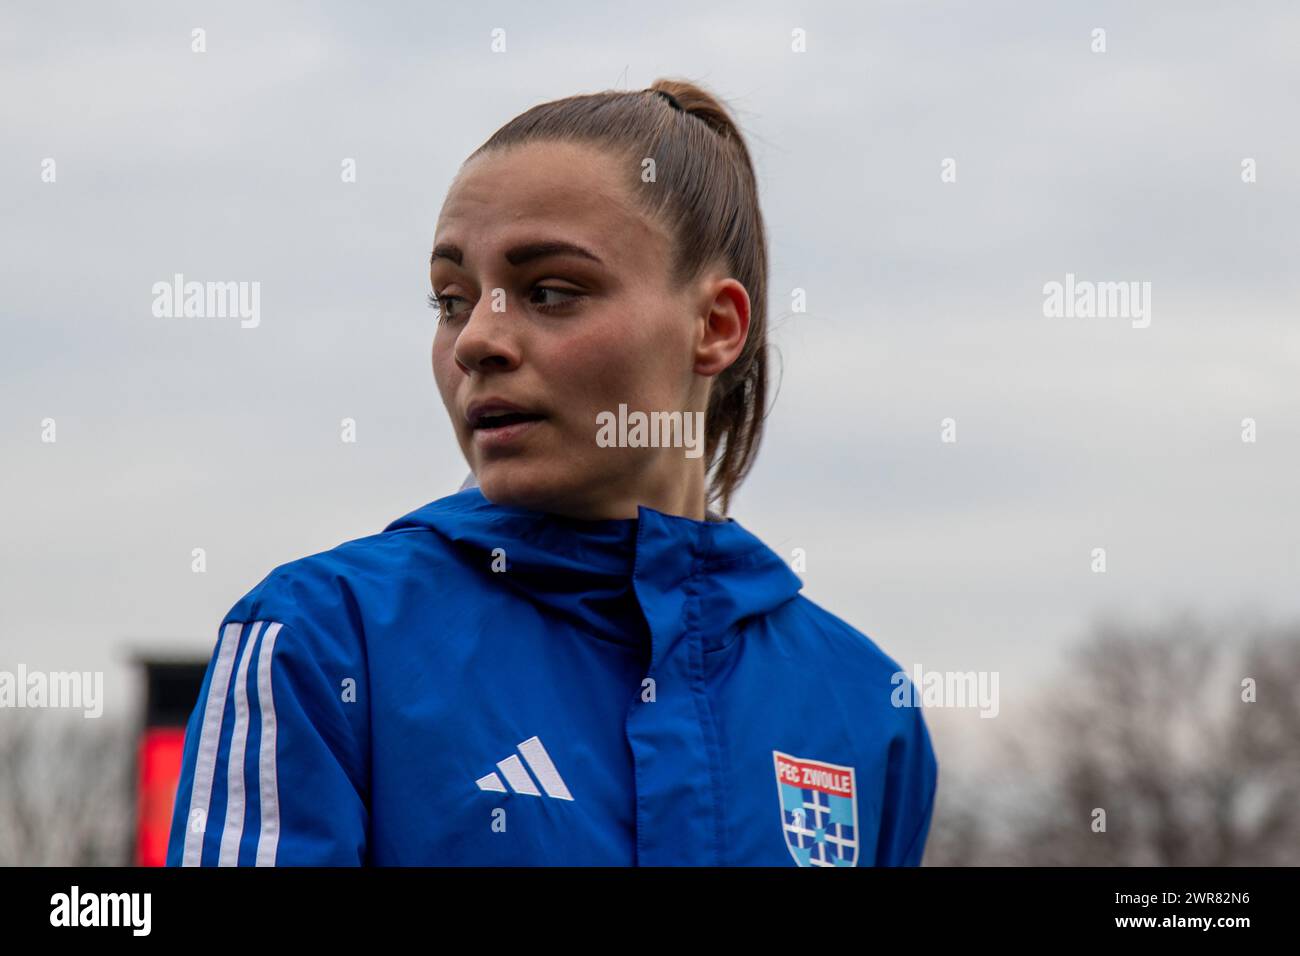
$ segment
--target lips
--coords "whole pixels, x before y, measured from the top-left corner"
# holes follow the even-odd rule
[[[521,413],[486,414],[472,426],[476,430],[490,430],[524,422],[540,420],[543,416]]]
[[[541,420],[544,416],[503,400],[492,399],[471,404],[467,410],[466,419],[473,431],[490,431],[528,422]]]

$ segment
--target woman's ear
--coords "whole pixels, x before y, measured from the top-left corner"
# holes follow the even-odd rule
[[[750,321],[750,300],[744,286],[734,278],[711,278],[705,283],[700,313],[702,321],[702,333],[696,345],[694,371],[700,375],[716,376],[734,363],[742,351],[747,338]]]

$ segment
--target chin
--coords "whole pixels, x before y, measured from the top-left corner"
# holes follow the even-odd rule
[[[481,466],[476,472],[479,489],[488,500],[498,505],[544,511],[549,510],[557,498],[564,498],[563,489],[555,488],[552,483],[539,479],[536,468],[517,461],[498,461]]]
[[[592,505],[588,488],[574,480],[571,466],[560,476],[548,475],[536,465],[504,460],[481,466],[476,475],[480,491],[491,502],[499,505],[582,518],[590,516]]]

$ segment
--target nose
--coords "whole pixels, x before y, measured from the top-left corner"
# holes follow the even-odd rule
[[[480,297],[457,337],[453,352],[457,364],[464,372],[508,371],[518,367],[521,356],[517,329],[511,321],[508,306],[502,311],[493,311],[493,301],[505,302],[505,298],[489,295]]]

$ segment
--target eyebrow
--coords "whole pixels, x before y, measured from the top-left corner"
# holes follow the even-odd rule
[[[550,240],[523,243],[510,248],[505,253],[506,260],[513,266],[519,266],[536,259],[559,255],[573,255],[603,264],[601,259],[589,250],[577,244],[558,240]],[[430,261],[431,265],[441,258],[447,259],[459,266],[463,264],[463,251],[457,246],[450,243],[440,243],[433,249]]]

